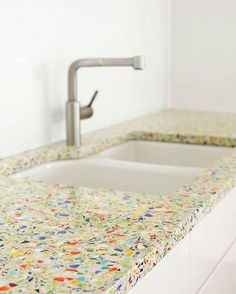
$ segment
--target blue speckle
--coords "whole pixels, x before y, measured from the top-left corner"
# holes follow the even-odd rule
[[[123,252],[123,249],[118,248],[114,249],[119,252]]]
[[[47,238],[45,236],[41,236],[40,238],[39,236],[39,240],[45,240]]]
[[[145,217],[153,217],[153,214],[151,214],[147,213],[146,215],[145,213]]]
[[[28,276],[27,279],[30,283],[34,278],[30,276]]]
[[[9,273],[10,275],[15,276],[17,273],[17,271],[15,270],[11,270]]]
[[[17,229],[17,231],[22,230],[28,227],[25,225],[21,226],[21,227]]]
[[[59,213],[57,213],[56,216],[61,217],[69,217],[69,214]]]
[[[81,265],[77,264],[72,264],[68,267],[73,268],[77,268]]]
[[[85,277],[78,277],[80,278],[77,278],[75,279],[81,282],[85,281]]]

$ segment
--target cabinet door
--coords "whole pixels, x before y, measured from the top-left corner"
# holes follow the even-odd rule
[[[153,293],[158,294],[196,294],[206,282],[229,249],[233,241],[236,237],[236,187],[221,201],[220,201],[212,211],[202,219],[196,227],[166,256],[161,260],[159,264],[143,278],[139,282],[130,292],[133,294]],[[215,292],[205,292],[206,294]]]
[[[156,267],[152,270],[143,278],[139,282],[129,293],[136,294],[145,294],[143,293],[152,294],[188,294],[186,286],[188,282],[189,278],[189,267],[188,269],[189,261],[189,235],[188,235],[176,245],[174,249],[170,252],[158,263]]]
[[[236,189],[233,189],[223,200],[219,202],[213,210],[209,214],[205,216],[193,230],[190,235],[190,270],[189,293],[197,293],[200,287],[208,278],[211,273],[215,268],[229,248],[236,236]]]
[[[207,294],[211,293],[218,294],[226,293],[229,294],[235,294],[236,292],[236,243],[235,241],[230,249],[224,257],[219,265],[215,271],[211,276],[207,282],[199,293],[202,294]]]

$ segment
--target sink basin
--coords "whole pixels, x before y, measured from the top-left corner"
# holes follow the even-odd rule
[[[77,187],[83,186],[95,188],[105,188],[122,191],[138,192],[165,195],[173,192],[196,175],[200,173],[202,169],[196,168],[175,167],[163,166],[141,163],[137,163],[125,161],[119,161],[110,159],[88,158],[89,159],[57,161],[40,165],[17,174],[13,177],[20,177],[32,179],[38,181],[43,181],[49,183],[60,183]]]
[[[59,183],[67,185],[72,185],[76,187],[84,186],[94,188],[106,188],[114,190],[147,193],[162,195],[172,193],[201,172],[203,168],[207,167],[224,155],[230,152],[230,148],[189,145],[153,142],[139,141],[131,141],[106,150],[96,155],[84,159],[57,161],[40,165],[14,175],[16,177],[24,177],[38,181],[43,181],[49,183]]]
[[[204,168],[208,167],[220,158],[225,155],[232,151],[232,148],[226,147],[207,146],[197,145],[184,144],[170,143],[147,141],[130,141],[125,143],[124,143],[106,150],[98,155],[99,157],[115,159],[116,160],[121,160],[139,162],[163,165],[179,166],[194,167],[199,167]]]

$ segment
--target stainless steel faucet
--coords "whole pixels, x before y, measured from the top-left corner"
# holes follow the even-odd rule
[[[80,127],[81,123],[80,120],[90,118],[93,114],[92,104],[98,93],[98,91],[95,92],[90,102],[87,106],[80,107],[80,105],[77,96],[77,70],[82,67],[99,67],[128,66],[132,67],[136,70],[140,70],[144,69],[144,58],[141,56],[137,56],[130,58],[103,58],[81,59],[77,60],[72,63],[69,69],[68,78],[68,100],[66,103],[66,124],[67,140],[67,144],[73,146],[79,146],[81,143],[81,136]]]

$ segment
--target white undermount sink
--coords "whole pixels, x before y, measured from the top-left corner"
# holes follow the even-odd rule
[[[123,160],[127,161],[148,163],[153,164],[166,165],[177,166],[194,167],[198,167],[205,168],[211,165],[221,157],[232,151],[233,148],[212,146],[185,144],[169,143],[149,141],[129,141],[119,145],[106,150],[99,154],[99,157],[110,158],[118,160]]]
[[[175,192],[181,186],[192,178],[200,173],[205,167],[209,166],[222,156],[230,152],[232,148],[202,146],[142,141],[130,141],[114,147],[113,147],[93,156],[83,159],[57,161],[43,164],[18,173],[13,177],[25,177],[33,180],[42,181],[49,183],[59,183],[73,185],[77,187],[84,186],[94,188],[105,188],[122,191],[139,192],[163,195]]]

